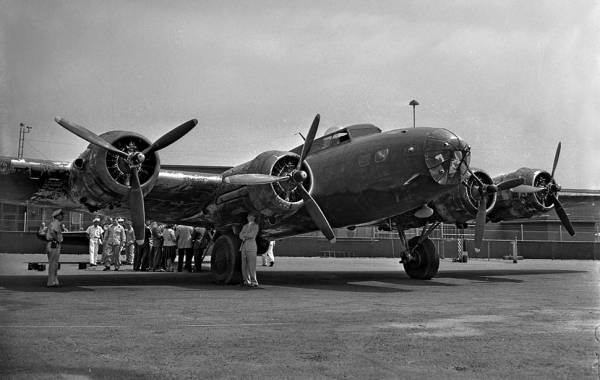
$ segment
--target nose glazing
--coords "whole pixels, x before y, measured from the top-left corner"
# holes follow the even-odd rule
[[[467,143],[455,134],[445,129],[436,129],[427,136],[424,149],[425,161],[431,176],[438,183],[442,185],[453,185],[461,182],[467,170],[470,158],[470,148]]]

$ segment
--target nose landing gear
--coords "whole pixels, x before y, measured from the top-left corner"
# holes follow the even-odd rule
[[[405,271],[409,277],[415,279],[428,280],[432,278],[437,274],[439,267],[439,256],[433,243],[430,238],[424,238],[419,244],[420,236],[412,237],[408,242],[409,250],[404,252],[402,256],[402,261]]]
[[[401,261],[408,276],[413,279],[428,280],[436,276],[438,272],[440,259],[434,244],[429,237],[431,234],[440,223],[437,222],[428,227],[424,227],[422,235],[413,237],[406,243],[406,237],[402,226],[398,226],[399,233],[402,243],[407,249],[401,253]]]

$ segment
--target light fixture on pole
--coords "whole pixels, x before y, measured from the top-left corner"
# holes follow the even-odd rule
[[[23,148],[24,143],[25,133],[29,133],[31,129],[31,127],[23,123],[20,123],[20,130],[18,148],[17,158],[22,160],[23,156]]]
[[[413,99],[409,104],[409,105],[413,107],[413,128],[417,127],[416,126],[415,119],[415,108],[418,104],[419,105],[418,101],[417,101]]]

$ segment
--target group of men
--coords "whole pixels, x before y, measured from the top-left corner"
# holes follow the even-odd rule
[[[100,219],[96,217],[86,231],[89,242],[90,265],[95,266],[98,262],[104,265],[104,271],[108,271],[113,266],[115,271],[119,270],[121,263],[133,265],[134,271],[173,271],[176,257],[178,253],[177,271],[200,271],[203,254],[213,238],[211,231],[199,227],[195,228],[183,225],[160,225],[156,222],[147,221],[145,228],[145,234],[142,245],[137,246],[135,233],[131,221],[120,218],[107,219],[104,227],[100,225]],[[125,261],[121,261],[121,255],[125,255]],[[98,252],[102,252],[102,258],[98,257]],[[194,259],[195,268],[191,267]]]
[[[156,222],[146,222],[143,244],[137,246],[135,233],[131,221],[120,218],[107,218],[103,227],[100,218],[96,217],[86,231],[89,242],[90,267],[100,263],[104,265],[104,271],[109,271],[112,265],[117,272],[121,265],[121,253],[125,256],[124,264],[133,265],[134,271],[173,271],[176,255],[178,255],[177,271],[199,272],[205,254],[214,239],[214,231],[209,229],[180,225],[160,225]],[[250,214],[248,218],[248,224],[244,225],[240,234],[242,260],[243,286],[258,287],[256,276],[256,246],[255,239],[259,229],[254,220],[254,215]],[[63,228],[61,224],[64,214],[60,208],[52,213],[53,220],[48,227],[43,229],[47,243],[46,251],[48,256],[48,287],[58,287],[59,283],[57,274],[61,245],[63,241]],[[267,251],[263,258],[263,266],[273,266],[274,262],[273,252],[274,242],[271,242]],[[193,260],[195,268],[191,268]],[[102,258],[98,257],[102,251]]]
[[[135,252],[135,234],[131,222],[122,218],[107,218],[104,227],[100,226],[100,219],[96,217],[93,221],[93,225],[89,226],[86,231],[89,243],[90,266],[96,266],[99,262],[105,265],[104,271],[109,271],[112,264],[115,271],[119,270],[121,263],[120,256],[123,251],[126,255],[125,263],[132,264]],[[97,257],[101,248],[102,246],[102,258]]]

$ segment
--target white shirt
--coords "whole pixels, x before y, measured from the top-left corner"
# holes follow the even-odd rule
[[[88,235],[90,239],[97,239],[101,238],[104,231],[102,227],[100,225],[96,226],[92,225],[87,228],[86,232]]]

